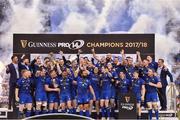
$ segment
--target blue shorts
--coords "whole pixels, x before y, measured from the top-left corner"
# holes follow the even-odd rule
[[[158,96],[156,92],[151,92],[153,93],[146,93],[146,102],[158,102]]]
[[[141,103],[141,93],[135,93],[136,101],[137,103]]]
[[[96,99],[97,100],[95,101],[100,100],[100,92],[98,90],[94,90]],[[93,96],[90,92],[90,100],[93,100]]]
[[[73,90],[71,93],[71,98],[72,100],[76,99],[77,94],[76,91],[77,90]]]
[[[36,92],[35,96],[35,100],[38,101],[47,101],[47,94],[45,92],[41,92],[40,94],[40,92]]]
[[[59,103],[59,98],[58,93],[56,94],[49,94],[48,97],[48,103],[56,103],[54,102]]]
[[[31,95],[26,93],[27,94],[23,93],[19,95],[19,100],[20,98],[19,103],[22,104],[32,103],[32,96]]]
[[[111,90],[107,91],[101,91],[101,99],[111,99]]]
[[[82,96],[77,96],[77,100],[78,104],[88,104],[90,100],[89,95],[84,95]]]
[[[116,95],[116,91],[115,87],[112,87],[111,90],[111,99],[115,99]]]
[[[68,103],[66,102],[71,101],[71,94],[67,93],[63,93],[65,94],[60,94],[60,103]]]

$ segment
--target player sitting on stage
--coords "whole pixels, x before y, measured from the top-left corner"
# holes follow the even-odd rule
[[[147,77],[145,82],[146,92],[146,100],[149,113],[149,119],[152,120],[152,109],[154,109],[156,117],[156,119],[159,119],[158,107],[157,103],[158,101],[157,88],[161,88],[162,86],[160,80],[161,79],[159,79],[155,76],[154,75],[154,69],[148,69],[148,77]]]
[[[85,110],[87,118],[88,117],[90,116],[89,109],[89,104],[90,100],[89,95],[89,93],[90,95],[89,90],[93,96],[93,100],[95,100],[96,99],[94,91],[90,83],[90,81],[87,76],[88,76],[88,71],[86,70],[81,70],[81,77],[80,75],[77,79],[77,81],[73,81],[75,85],[76,83],[77,87],[77,100],[80,111],[79,114],[82,115],[83,115],[83,110]]]
[[[69,111],[68,112],[71,113],[73,113],[71,103],[72,105],[71,100],[71,93],[72,81],[72,77],[71,79],[68,75],[67,69],[63,69],[62,74],[59,80],[60,94],[60,105],[62,113],[63,113],[67,112],[66,110],[66,106],[67,107]]]
[[[46,77],[46,73],[45,69],[42,68],[44,67],[40,67],[38,71],[37,69],[37,73],[38,73],[40,74],[36,76],[35,83],[35,94],[36,106],[36,110],[35,114],[37,115],[41,113],[44,114],[47,112],[47,95],[44,87],[46,78],[47,76]]]
[[[59,90],[60,92],[58,84],[58,79],[57,74],[55,70],[50,70],[49,75],[50,73],[50,78],[49,76],[46,80],[45,86],[45,90],[47,91],[48,96],[49,112],[50,113],[54,113],[52,112],[56,113],[58,112],[58,108],[59,96]]]
[[[32,98],[31,94],[32,90],[31,92],[32,88],[32,79],[30,79],[31,75],[31,72],[27,70],[22,70],[21,72],[22,76],[17,82],[17,87],[15,93],[16,101],[19,101],[19,117],[22,118],[23,116],[23,110],[26,109],[26,117],[27,117],[31,116],[32,104]]]
[[[133,74],[132,87],[132,91],[134,94],[136,98],[137,104],[138,119],[141,119],[141,101],[144,101],[145,91],[145,83],[143,79],[139,78],[139,72],[137,71],[136,70]]]

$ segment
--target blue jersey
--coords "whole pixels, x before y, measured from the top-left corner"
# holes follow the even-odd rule
[[[158,63],[154,61],[153,60],[150,64],[149,62],[149,67],[154,69],[156,71],[158,67]]]
[[[71,92],[72,82],[72,78],[70,77],[65,77],[67,78],[60,77],[59,80],[60,94],[72,93]]]
[[[32,82],[33,84],[32,79],[28,78],[26,79],[22,77],[23,78],[18,79],[17,84],[18,89],[19,87],[19,94],[31,94],[32,90]]]
[[[86,77],[87,78],[79,77],[77,79],[77,92],[78,96],[90,95],[89,94],[89,87],[91,84],[90,85],[90,80]]]
[[[90,78],[91,82],[90,80],[92,86],[94,90],[95,91],[99,91],[100,89],[100,76],[98,74],[90,73]]]
[[[158,84],[156,83],[160,82],[160,78],[159,80],[156,76],[150,77],[148,76],[145,81],[146,85],[145,85],[147,93],[150,93],[157,92],[157,88],[153,86],[151,86],[150,87],[149,82],[155,83],[153,84]]]
[[[58,85],[59,81],[57,77],[55,78],[47,77],[49,78],[46,78],[45,86],[46,85],[50,86],[48,87],[51,88],[56,88],[60,86]],[[48,95],[53,96],[53,95],[57,95],[58,92],[54,91],[50,91],[49,93],[48,91]]]
[[[86,77],[87,78],[79,77],[77,79],[77,92],[78,96],[88,95],[89,93],[89,86],[91,85],[90,80]]]
[[[105,73],[101,74],[102,90],[103,91],[107,91],[111,90],[112,85],[111,78],[112,76],[107,73]]]
[[[145,83],[143,79],[139,78],[137,79],[133,79],[132,84],[132,89],[133,93],[138,94],[136,93],[141,93],[142,85],[146,84]]]
[[[148,76],[148,69],[151,67],[147,66],[149,67],[141,67],[139,68],[140,76],[144,81],[145,81]]]
[[[45,92],[44,86],[46,81],[46,77],[37,77],[35,80],[35,89],[36,87],[35,92],[38,93],[36,92],[41,93],[43,92],[44,94]]]
[[[126,72],[126,78],[130,80],[132,80],[134,71],[135,71],[135,67],[133,66],[125,66],[125,72],[126,70],[125,74]]]
[[[123,93],[128,93],[129,88],[131,83],[129,79],[124,78],[122,81],[122,79],[118,79],[119,83],[118,85],[119,87],[119,92],[125,94]]]

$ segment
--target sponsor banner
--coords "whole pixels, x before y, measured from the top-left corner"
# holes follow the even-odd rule
[[[119,108],[118,106],[119,112],[118,119],[136,119],[136,112],[137,114],[136,109],[136,101],[135,96],[131,93],[130,93],[123,95],[119,95]]]
[[[135,54],[137,50],[138,51],[142,52],[142,56],[145,55],[150,55],[154,57],[155,48],[154,39],[154,34],[14,34],[13,37],[13,50],[14,54],[19,54],[23,53],[30,54],[34,53],[35,54],[43,54],[51,52],[58,53],[61,49],[62,51],[63,49],[64,53],[72,54],[76,54],[78,49],[81,49],[85,55],[86,54],[91,53],[91,49],[94,48],[97,54],[105,54],[110,53],[115,54],[119,54],[121,49],[124,49],[127,54]]]

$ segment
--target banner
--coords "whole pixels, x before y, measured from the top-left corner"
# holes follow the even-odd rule
[[[68,54],[76,54],[78,49],[81,49],[83,52],[83,54],[87,54],[91,53],[91,48],[95,48],[97,54],[105,54],[109,53],[116,54],[120,54],[121,49],[124,49],[126,54],[135,54],[137,50],[138,52],[139,50],[142,54],[142,58],[148,55],[150,55],[154,58],[155,47],[154,40],[154,34],[14,34],[13,39],[13,50],[14,54],[46,54],[50,52],[57,53],[61,50]]]

